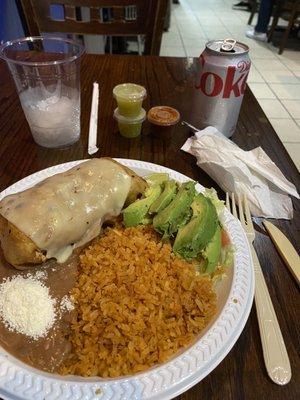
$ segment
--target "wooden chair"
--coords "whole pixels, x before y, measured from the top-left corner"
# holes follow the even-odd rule
[[[159,55],[167,4],[167,0],[19,0],[21,4],[30,36],[38,36],[43,32],[54,32],[83,35],[135,36],[141,35],[145,35],[145,41],[144,54]],[[51,8],[54,4],[63,7],[64,17],[62,20],[55,20],[51,18]],[[88,7],[90,11],[90,21],[82,21],[80,15],[80,7]],[[129,6],[135,6],[135,13],[128,13]],[[135,15],[137,18],[129,18],[128,15]]]
[[[300,14],[300,0],[294,0],[290,1],[279,1],[276,6],[274,14],[273,20],[268,36],[268,41],[270,41],[277,26],[279,18],[288,19],[288,24],[283,35],[279,48],[278,54],[282,54],[289,36],[290,31],[296,22]]]

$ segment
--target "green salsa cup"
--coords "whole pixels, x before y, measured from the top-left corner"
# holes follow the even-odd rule
[[[142,107],[142,103],[146,96],[146,89],[142,86],[136,84],[130,83],[126,83],[115,86],[113,90],[113,95],[116,100],[118,105],[119,113],[123,116],[131,118],[138,117],[141,111]]]
[[[142,124],[146,117],[146,111],[142,108],[139,115],[137,117],[133,118],[123,117],[125,116],[121,115],[119,109],[117,108],[114,112],[114,118],[117,120],[118,126],[119,131],[122,136],[128,138],[133,138],[138,137],[141,133]]]

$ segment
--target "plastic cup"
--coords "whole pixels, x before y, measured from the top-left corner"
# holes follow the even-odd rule
[[[141,133],[142,124],[143,122],[146,118],[146,111],[142,108],[139,115],[137,117],[131,118],[125,117],[121,115],[118,108],[116,108],[114,112],[114,118],[117,120],[118,126],[119,131],[122,136],[128,138],[133,138],[138,137]]]
[[[146,89],[142,86],[136,84],[130,83],[126,83],[115,86],[113,90],[113,95],[117,102],[119,111],[119,114],[129,118],[138,117],[141,111],[142,107],[142,103],[146,96]]]
[[[28,37],[6,42],[0,48],[0,55],[7,63],[16,85],[22,107],[36,143],[42,146],[50,148],[66,147],[76,142],[80,136],[80,58],[84,51],[84,47],[71,40],[51,37]]]

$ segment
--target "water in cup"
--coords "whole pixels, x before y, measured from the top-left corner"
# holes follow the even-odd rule
[[[80,93],[74,89],[74,93],[70,97],[58,94],[45,93],[43,99],[39,101],[40,95],[40,90],[32,89],[28,89],[20,94],[20,98],[21,104],[32,133],[34,140],[40,145],[46,147],[62,147],[70,145],[76,142],[80,136]]]
[[[42,146],[50,148],[56,148],[68,146],[76,142],[80,137],[80,58],[83,53],[84,49],[81,45],[71,40],[48,37],[30,37],[7,42],[0,47],[0,57],[6,61],[14,79],[22,107],[32,133],[35,142]]]

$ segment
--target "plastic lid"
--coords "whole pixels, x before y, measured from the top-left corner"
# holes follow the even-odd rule
[[[141,108],[140,114],[136,117],[126,117],[120,114],[118,109],[117,107],[114,111],[114,117],[118,122],[126,124],[133,124],[142,123],[146,118],[146,113],[145,109]]]
[[[147,93],[145,88],[143,86],[132,83],[124,83],[114,87],[113,91],[113,95],[115,99],[116,98],[128,99],[132,101],[137,101],[141,100],[145,98]]]
[[[180,118],[180,113],[175,109],[171,107],[167,106],[154,106],[156,107],[152,107],[148,112],[148,116],[147,114],[148,121],[156,125],[163,126],[171,126],[177,124]]]

